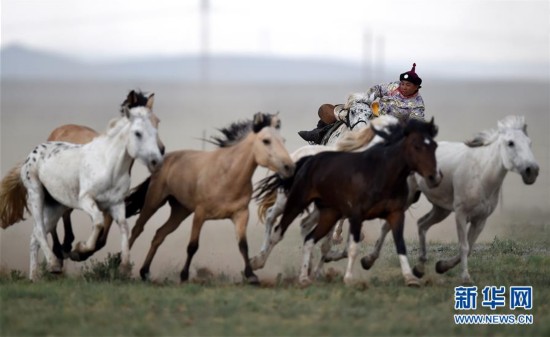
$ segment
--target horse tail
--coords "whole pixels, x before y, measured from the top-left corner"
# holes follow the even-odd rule
[[[258,216],[261,222],[265,222],[267,210],[272,206],[274,205],[277,197],[277,194],[275,190],[273,190],[268,193],[264,195],[261,199],[258,199]]]
[[[20,175],[22,164],[20,163],[10,170],[9,172],[0,183],[0,227],[4,229],[20,221],[24,220],[24,212],[27,207],[27,190],[24,185]]]
[[[267,211],[275,202],[277,195],[277,189],[282,188],[287,195],[294,182],[296,175],[299,170],[312,156],[306,156],[299,159],[295,164],[294,175],[286,178],[281,178],[278,174],[274,174],[259,181],[255,190],[254,198],[256,199],[259,205],[258,211],[258,215],[261,221],[265,220],[265,216]]]
[[[141,212],[141,210],[145,202],[145,198],[150,184],[151,177],[149,177],[139,185],[135,187],[131,190],[129,195],[125,198],[126,214],[126,218],[128,218]]]

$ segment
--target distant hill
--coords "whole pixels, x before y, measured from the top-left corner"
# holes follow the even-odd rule
[[[187,81],[191,82],[201,80],[203,76],[201,59],[197,56],[165,57],[155,57],[133,60],[102,63],[93,63],[76,60],[62,55],[45,52],[14,45],[0,50],[1,74],[2,79],[57,79],[61,80],[86,79],[105,79],[109,80],[124,79],[149,79]],[[302,60],[278,58],[235,56],[211,56],[206,60],[208,66],[207,77],[212,82],[300,82],[331,81],[340,82],[357,81],[361,79],[361,66],[352,64],[318,60]]]

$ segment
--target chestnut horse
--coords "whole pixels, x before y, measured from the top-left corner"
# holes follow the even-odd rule
[[[363,220],[378,218],[385,219],[391,228],[406,285],[419,285],[419,280],[413,275],[407,258],[403,232],[405,213],[408,195],[407,178],[411,172],[416,172],[425,178],[427,183],[432,186],[437,186],[441,178],[436,165],[435,152],[437,145],[433,138],[438,134],[432,119],[430,123],[412,119],[404,126],[397,124],[393,126],[390,135],[376,131],[387,142],[380,143],[362,152],[323,152],[314,156],[302,158],[296,165],[296,174],[288,180],[275,176],[264,182],[274,189],[282,187],[289,191],[282,219],[270,237],[269,246],[266,252],[255,258],[265,260],[272,249],[282,238],[286,230],[296,217],[306,209],[313,201],[320,212],[318,224],[312,232],[306,236],[304,244],[304,262],[302,269],[309,269],[310,254],[314,244],[327,235],[339,219],[345,217],[349,219],[351,238],[349,244],[348,264],[344,279],[345,284],[352,283],[352,267],[357,254]]]
[[[69,254],[72,249],[72,244],[74,237],[70,215],[72,212],[72,208],[63,214],[64,236],[63,245],[59,240],[56,229],[51,232],[53,245],[53,251],[57,258],[62,262],[63,258],[69,256],[74,260],[81,261],[86,259],[105,245],[108,233],[113,220],[108,213],[104,213],[105,220],[103,229],[99,237],[94,250],[86,253],[73,252],[73,254]],[[86,126],[71,124],[66,124],[54,129],[48,137],[47,141],[60,141],[78,144],[85,144],[90,142],[100,134],[98,132]],[[152,111],[154,100],[154,92],[146,96],[142,92],[131,90],[122,104],[120,109],[121,115],[128,109],[140,106],[147,107],[151,112],[150,119],[154,127],[158,129],[159,119]],[[157,140],[161,153],[164,154],[166,148],[158,136]]]
[[[203,151],[185,150],[168,153],[161,169],[135,188],[127,198],[127,216],[141,212],[132,230],[130,241],[130,248],[142,232],[145,224],[158,209],[168,201],[171,208],[171,213],[166,223],[157,230],[146,258],[140,271],[142,279],[148,279],[150,265],[158,248],[167,236],[176,229],[185,218],[194,213],[192,229],[187,251],[187,259],[180,276],[181,281],[188,280],[191,261],[198,248],[201,229],[206,220],[231,218],[236,227],[239,249],[245,263],[244,275],[250,283],[257,284],[258,280],[249,263],[246,231],[249,215],[249,203],[253,192],[252,175],[259,164],[286,177],[293,174],[294,164],[283,144],[279,131],[280,121],[277,116],[257,113],[252,121],[231,124],[230,128],[220,129],[226,138],[214,138],[213,142],[221,147],[213,151]]]

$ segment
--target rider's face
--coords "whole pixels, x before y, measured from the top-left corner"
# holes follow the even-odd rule
[[[401,93],[405,96],[409,96],[413,94],[418,90],[418,86],[408,81],[402,80],[400,83],[399,89]]]

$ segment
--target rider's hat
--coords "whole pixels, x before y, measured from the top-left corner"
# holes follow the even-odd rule
[[[420,86],[422,82],[422,79],[417,75],[415,71],[416,63],[413,63],[412,69],[409,71],[401,74],[400,77],[400,81],[402,81],[404,80],[412,83],[418,86]]]

